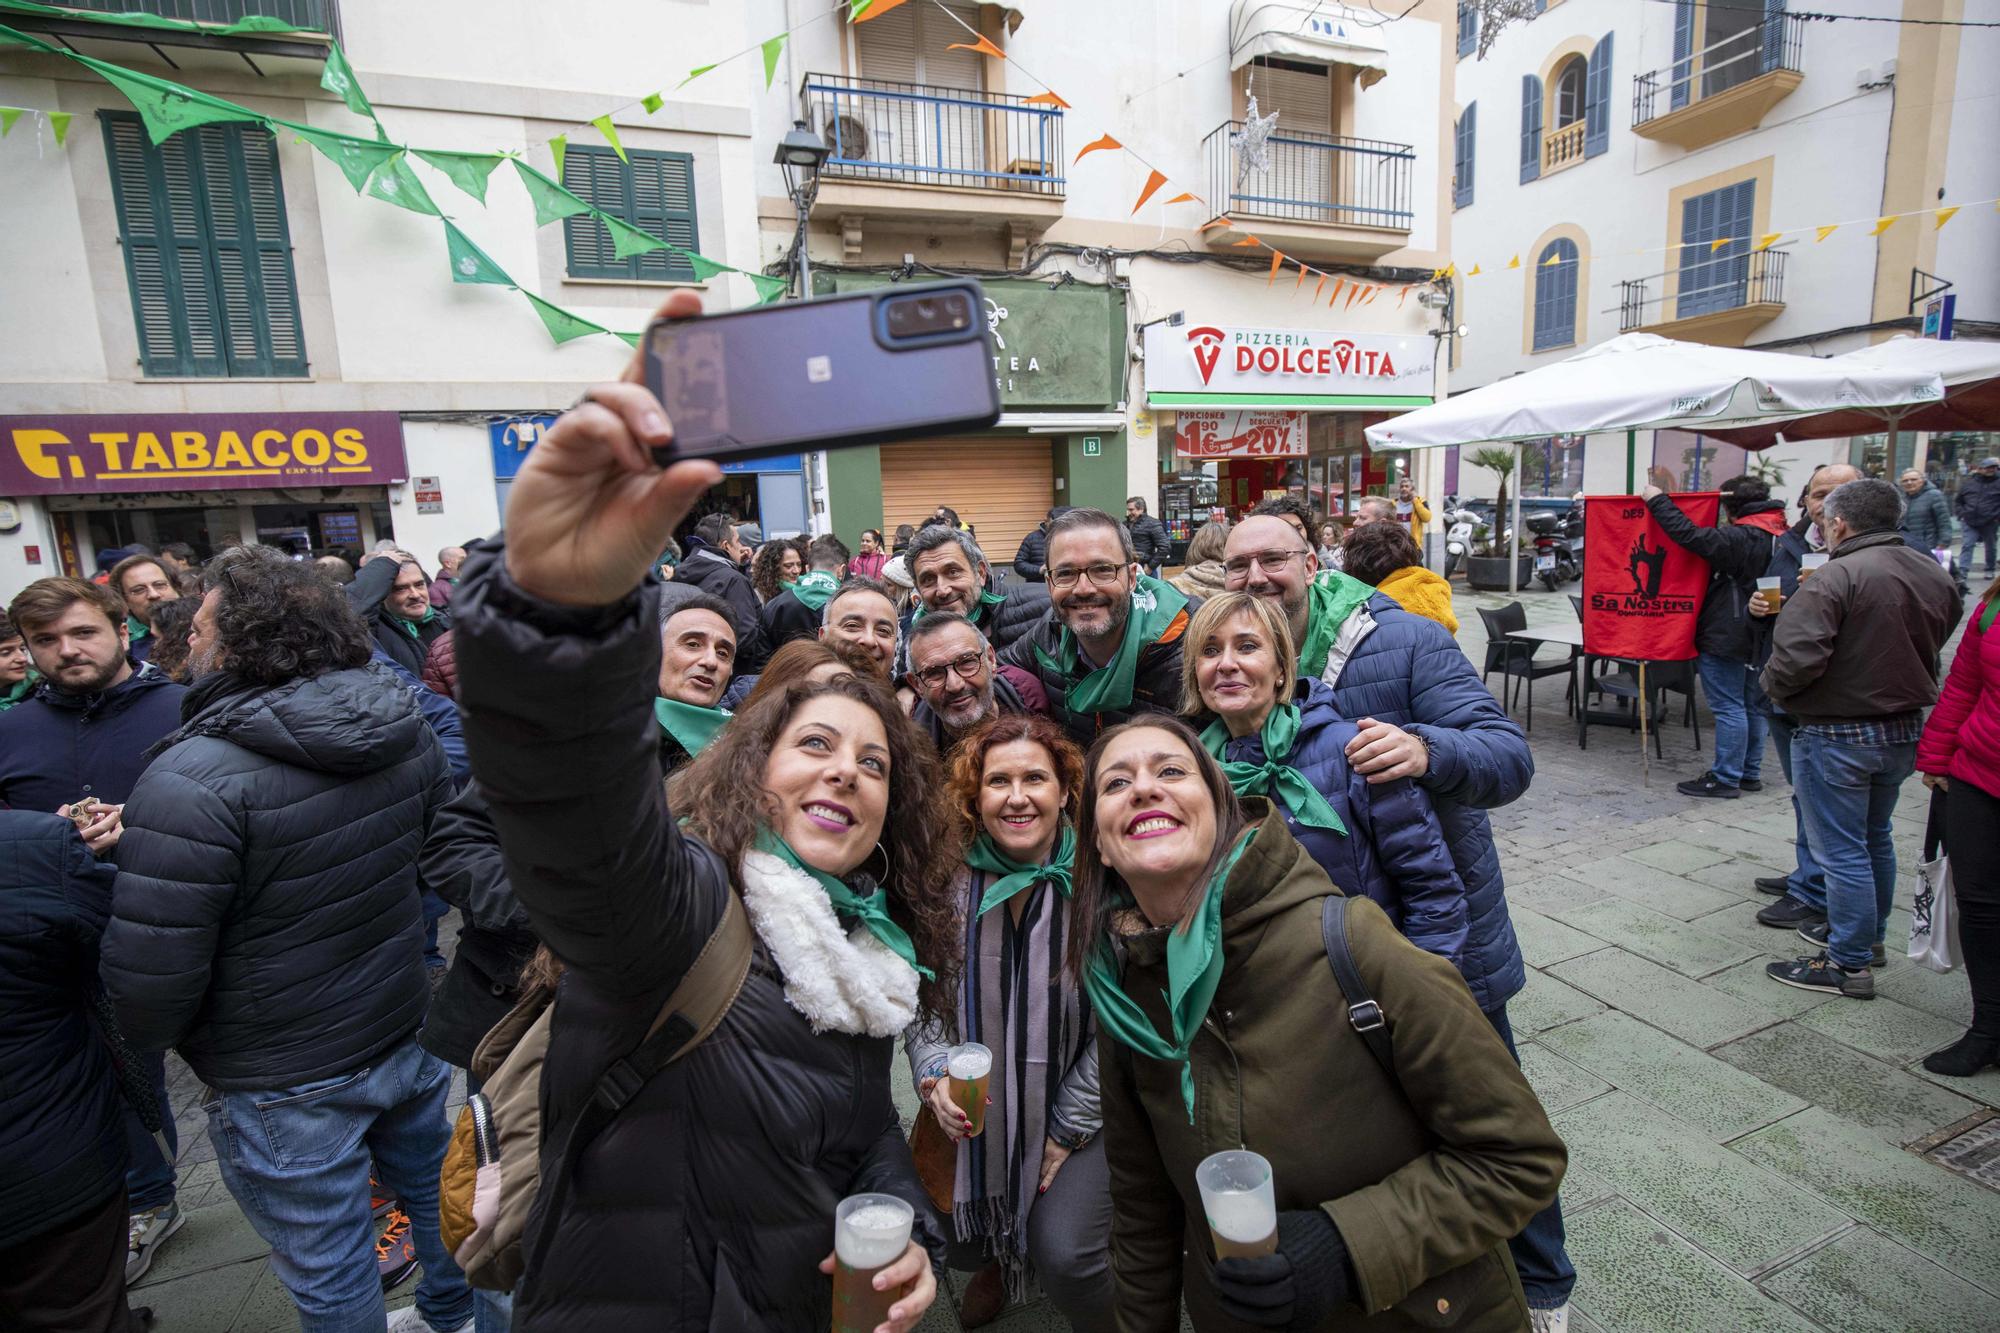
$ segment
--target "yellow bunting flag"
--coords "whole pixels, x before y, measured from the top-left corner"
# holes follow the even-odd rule
[[[1267,287],[1272,284],[1279,269],[1286,258],[1282,251],[1272,249],[1272,261],[1267,280]]]
[[[1077,154],[1073,164],[1080,161],[1083,156],[1095,151],[1107,149],[1119,149],[1124,146],[1112,136],[1107,133],[1098,139],[1084,146]]]
[[[1722,237],[1711,242],[1711,253],[1715,253],[1726,246],[1731,244],[1738,238],[1728,237]]]
[[[948,45],[947,50],[968,50],[1002,60],[1006,59],[1005,52],[996,46],[986,36],[980,35],[975,43],[967,44],[962,43]]]
[[[1167,205],[1171,205],[1184,202],[1201,202],[1201,200],[1190,192],[1185,191],[1166,201]]]
[[[1255,235],[1246,235],[1245,237],[1233,243],[1232,248],[1260,247],[1263,243]]]
[[[1816,243],[1821,243],[1838,229],[1839,224],[1822,225],[1816,229]]]
[[[1781,237],[1783,233],[1772,233],[1761,236],[1754,247],[1755,251],[1766,251]]]
[[[1897,215],[1886,215],[1878,219],[1869,234],[1878,237],[1887,231],[1897,220]]]
[[[595,118],[591,122],[601,133],[621,161],[629,164],[629,160],[612,121],[611,117],[608,113]]]
[[[1937,209],[1934,214],[1935,222],[1935,230],[1941,230],[1960,210],[1960,206],[1950,206]]]
[[[1167,177],[1163,173],[1154,168],[1150,173],[1147,181],[1132,209],[1133,214],[1137,213],[1161,186],[1167,182]]]
[[[1554,266],[1563,261],[1560,252],[1552,252],[1547,259],[1543,261],[1541,266]]]
[[[1199,233],[1217,228],[1231,225],[1231,219],[1225,216],[1219,216],[1204,223],[1198,229]]]
[[[1479,264],[1476,261],[1474,265],[1465,276],[1479,276],[1482,271]]]
[[[1448,277],[1453,277],[1457,275],[1455,262],[1451,262],[1446,265],[1443,271],[1443,276]]]
[[[1072,109],[1070,104],[1053,91],[1048,91],[1025,98],[1025,105],[1041,105],[1064,109]]]
[[[1518,270],[1521,266],[1520,255],[1517,252],[1510,260],[1505,267],[1510,270]]]
[[[1434,269],[1431,277],[1431,281],[1435,282],[1444,276],[1446,271],[1445,267],[1439,267]]]

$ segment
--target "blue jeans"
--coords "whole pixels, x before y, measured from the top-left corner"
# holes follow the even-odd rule
[[[1753,688],[1749,664],[1704,653],[1697,658],[1697,671],[1715,722],[1713,772],[1718,780],[1735,787],[1745,780],[1760,780],[1766,729],[1765,715],[1748,705]]]
[[[1554,1309],[1568,1303],[1577,1275],[1567,1255],[1559,1195],[1529,1221],[1526,1228],[1508,1243],[1529,1306],[1534,1309]],[[1518,1064],[1519,1059],[1505,1005],[1485,1013]]]
[[[1797,726],[1788,715],[1774,714],[1767,717],[1768,726],[1785,778],[1793,787],[1791,803],[1795,821],[1795,868],[1787,877],[1787,895],[1822,915],[1826,914],[1827,900],[1825,878],[1811,850],[1798,791],[1798,779],[1794,777],[1793,748]]]
[[[1989,524],[1982,528],[1975,527],[1972,523],[1962,520],[1963,544],[1960,563],[1964,573],[1969,575],[1973,572],[1975,551],[1983,542],[1985,558],[1984,571],[1991,576],[2000,565],[1996,565],[1996,545],[2000,545],[2000,524]]]
[[[156,1140],[140,1123],[137,1113],[120,1099],[129,1153],[126,1180],[129,1212],[138,1212],[174,1203],[176,1196],[176,1172],[174,1163],[178,1153],[178,1133],[166,1086],[164,1052],[140,1052],[136,1059],[146,1071],[163,1118],[163,1131],[171,1157],[163,1158]]]
[[[1896,859],[1891,833],[1891,819],[1901,786],[1914,770],[1915,742],[1871,746],[1833,741],[1811,726],[1802,726],[1795,735],[1793,749],[1799,792],[1813,854],[1825,875],[1830,957],[1845,968],[1869,967],[1872,947],[1884,941],[1895,889]]]
[[[433,1330],[454,1330],[473,1316],[472,1293],[461,1271],[443,1247],[439,1231],[439,1175],[450,1132],[443,1114],[450,1087],[450,1067],[421,1049],[412,1037],[354,1073],[268,1091],[225,1091],[206,1106],[222,1179],[259,1235],[272,1246],[271,1265],[295,1301],[303,1333],[380,1333],[387,1317],[375,1256],[368,1181],[371,1157],[380,1179],[411,1219],[412,1235],[423,1271],[415,1302]]]

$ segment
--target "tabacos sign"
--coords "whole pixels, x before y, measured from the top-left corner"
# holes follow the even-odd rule
[[[1145,359],[1147,391],[1219,394],[1429,395],[1432,391],[1434,346],[1429,337],[1314,330],[1279,330],[1200,325],[1178,327],[1156,324],[1146,329]]]
[[[148,414],[101,416],[0,416],[0,494],[87,494],[271,488],[302,485],[335,486],[384,485],[408,479],[400,418],[393,412],[301,413]]]

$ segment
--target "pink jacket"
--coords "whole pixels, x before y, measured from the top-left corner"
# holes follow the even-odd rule
[[[1919,740],[1916,765],[1919,771],[1969,783],[2000,799],[2000,626],[1994,614],[2000,594],[1976,607],[1958,648],[1937,703]]]

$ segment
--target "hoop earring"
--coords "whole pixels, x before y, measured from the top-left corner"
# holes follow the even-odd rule
[[[879,839],[875,845],[875,854],[881,858],[882,870],[880,875],[875,876],[878,886],[885,885],[890,871],[890,858]],[[864,861],[864,866],[868,863]]]

